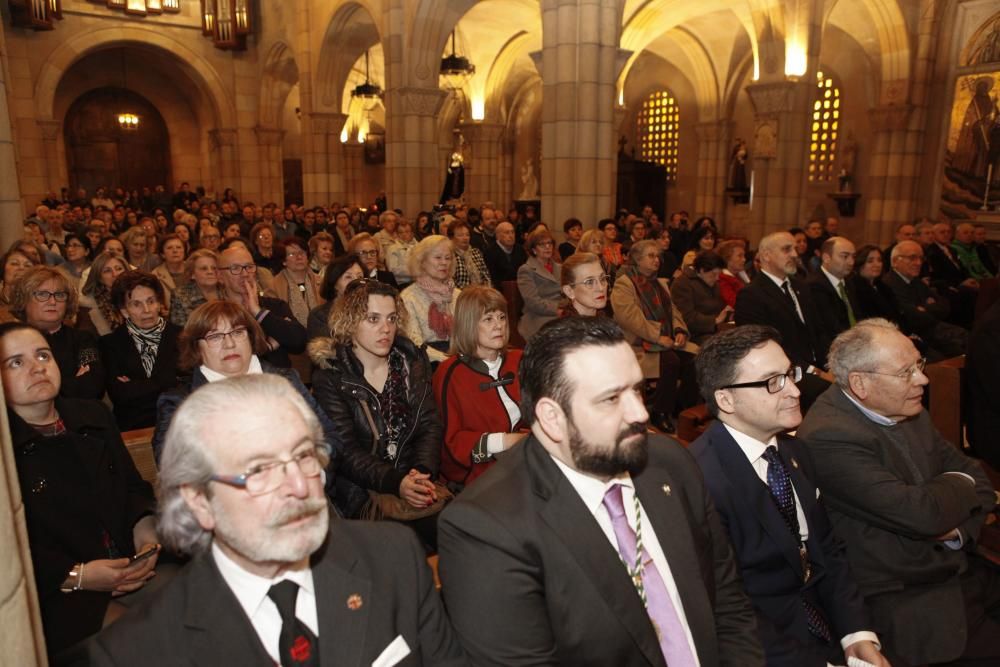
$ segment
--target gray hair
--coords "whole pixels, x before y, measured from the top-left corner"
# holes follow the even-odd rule
[[[843,332],[835,338],[830,347],[828,358],[830,368],[839,386],[845,389],[849,388],[849,376],[851,372],[874,369],[880,357],[880,349],[876,344],[876,338],[883,332],[899,332],[897,325],[883,318],[870,318],[860,322],[855,326]]]
[[[649,247],[655,247],[659,254],[659,243],[655,240],[641,240],[641,241],[634,243],[629,250],[628,255],[628,259],[631,264],[637,264],[639,259],[646,251]]]
[[[320,460],[326,467],[330,452],[319,421],[314,411],[290,382],[278,374],[265,373],[256,375],[243,375],[204,385],[184,400],[174,415],[167,433],[159,473],[158,534],[166,546],[182,554],[193,554],[206,550],[211,543],[212,533],[203,528],[187,504],[181,492],[183,486],[206,490],[212,475],[216,473],[215,464],[205,437],[208,426],[224,419],[239,419],[241,410],[252,404],[275,405],[283,400],[292,405],[303,418],[320,454]]]

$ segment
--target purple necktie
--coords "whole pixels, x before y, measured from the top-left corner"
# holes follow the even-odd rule
[[[697,664],[680,619],[664,582],[649,554],[643,546],[641,556],[643,564],[641,583],[641,587],[645,594],[647,612],[656,630],[662,653],[669,667],[693,667]],[[616,483],[606,491],[603,503],[611,519],[621,557],[630,572],[636,562],[637,541],[636,534],[628,523],[623,504],[621,485]]]

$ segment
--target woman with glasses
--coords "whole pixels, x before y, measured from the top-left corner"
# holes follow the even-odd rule
[[[61,272],[46,266],[35,266],[20,277],[15,284],[11,311],[17,318],[42,332],[51,349],[62,376],[62,396],[69,398],[101,399],[105,392],[105,372],[99,353],[97,341],[92,333],[75,328],[69,324],[76,314],[78,299],[77,292]]]
[[[320,277],[309,269],[308,244],[298,237],[289,237],[281,242],[284,258],[283,262],[284,268],[277,274],[267,295],[281,300],[287,303],[295,319],[305,327],[310,311],[323,303],[320,293]]]
[[[524,302],[523,312],[518,322],[518,331],[526,342],[543,325],[557,316],[559,303],[562,297],[561,286],[561,266],[554,261],[555,245],[552,235],[546,229],[539,229],[529,235],[525,243],[525,249],[529,259],[518,269],[517,285]]]
[[[312,310],[309,314],[307,325],[307,332],[309,340],[330,336],[328,322],[334,301],[344,294],[347,286],[354,281],[364,277],[365,269],[356,255],[350,254],[336,258],[327,266],[320,288],[320,296],[326,301]]]
[[[108,377],[107,391],[114,407],[114,414],[120,430],[125,431],[154,426],[156,419],[156,404],[158,395],[177,386],[178,336],[181,329],[163,318],[165,291],[158,277],[148,273],[131,271],[118,277],[112,287],[112,303],[123,314],[124,323],[98,341]]]
[[[717,250],[725,265],[723,270],[719,277],[720,295],[728,306],[735,308],[736,298],[740,291],[749,283],[750,279],[746,272],[746,256],[745,243],[741,240],[728,240],[719,244]]]
[[[253,226],[250,232],[250,240],[253,247],[252,252],[253,260],[258,266],[266,268],[274,274],[280,272],[283,267],[283,258],[279,248],[275,246],[274,228],[268,222],[259,222]]]
[[[111,288],[115,279],[120,275],[131,269],[123,257],[105,252],[97,255],[84,282],[79,299],[79,313],[76,325],[82,330],[91,332],[98,336],[106,335],[123,322],[122,314],[114,307],[111,298]]]
[[[409,524],[432,548],[436,543],[436,517],[448,493],[445,487],[433,483],[439,473],[442,441],[441,425],[432,392],[430,365],[426,355],[404,335],[407,313],[396,288],[366,278],[349,284],[345,294],[335,302],[328,326],[332,336],[311,342],[309,351],[315,366],[312,382],[316,399],[333,422],[344,444],[343,458],[337,471],[361,488],[349,498],[345,508],[348,517],[389,518]]]
[[[441,475],[455,488],[463,488],[487,470],[495,461],[494,456],[512,447],[524,438],[526,431],[520,431],[520,387],[517,374],[522,351],[508,349],[509,335],[506,300],[497,290],[484,286],[471,286],[461,292],[456,302],[454,331],[451,341],[452,356],[440,365],[434,373],[434,392],[444,429],[444,440],[441,459]]]
[[[64,236],[64,249],[65,261],[56,267],[66,276],[75,289],[79,290],[81,283],[81,278],[91,264],[91,253],[88,241],[79,235],[70,233]]]
[[[595,316],[602,313],[607,304],[609,279],[600,260],[599,256],[589,252],[578,251],[563,261],[561,273],[561,289],[565,299],[559,306],[559,317],[565,317],[574,315]]]
[[[454,303],[461,291],[455,287],[453,280],[455,261],[452,243],[444,236],[432,235],[419,242],[410,253],[409,259],[410,271],[415,281],[401,292],[401,298],[407,310],[408,316],[403,328],[407,336],[415,345],[425,347],[431,362],[445,361],[449,349],[454,313]]]
[[[335,453],[341,449],[340,441],[336,435],[333,426],[294,370],[275,366],[260,358],[267,350],[266,336],[253,316],[242,306],[223,300],[203,304],[195,309],[178,338],[179,367],[192,373],[189,384],[161,394],[156,405],[156,425],[152,441],[155,458],[159,461],[165,438],[175,411],[183,400],[200,386],[230,377],[267,373],[280,375],[290,382],[316,413],[323,427],[327,442]],[[329,490],[333,488],[332,474],[327,482]]]
[[[381,255],[381,245],[372,235],[366,232],[362,232],[353,236],[348,247],[348,252],[358,256],[365,268],[365,277],[372,278],[384,283],[399,288],[394,275],[389,271],[380,269],[382,260]]]
[[[143,589],[154,575],[157,555],[133,563],[129,557],[155,547],[159,542],[155,529],[155,500],[152,488],[140,477],[108,409],[100,402],[60,397],[61,373],[45,337],[31,326],[21,323],[0,324],[0,365],[13,453],[23,501],[28,540],[47,648],[51,658],[115,620],[133,602],[136,591]]]
[[[169,318],[174,325],[184,327],[191,313],[199,306],[204,303],[221,299],[220,281],[217,268],[218,256],[214,251],[206,249],[200,249],[193,252],[189,258],[185,268],[186,282],[176,290],[170,303]]]

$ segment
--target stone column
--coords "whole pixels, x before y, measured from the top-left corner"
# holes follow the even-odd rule
[[[354,141],[349,141],[341,146],[341,152],[344,165],[345,199],[353,205],[366,207],[371,203],[366,196],[363,180],[364,176],[364,145]]]
[[[598,219],[611,214],[614,208],[616,135],[614,119],[615,80],[627,53],[619,49],[619,18],[615,3],[596,0],[542,0],[543,47],[540,53],[533,54],[543,79],[541,194],[543,219],[557,229],[566,218]],[[522,185],[515,181],[515,192]]]
[[[340,113],[328,113],[314,112],[309,114],[308,133],[303,133],[303,169],[304,197],[306,205],[328,204],[334,201],[342,201],[346,193],[344,159],[340,134],[347,120],[347,115]]]
[[[274,202],[283,207],[283,194],[282,141],[285,131],[275,128],[264,127],[257,125],[254,129],[258,145],[259,167],[261,183],[260,190],[260,205],[270,202]]]
[[[221,195],[225,188],[230,187],[238,190],[239,184],[238,158],[237,143],[237,130],[230,128],[217,128],[209,131],[209,136],[212,153],[211,159],[213,175],[213,181],[205,186],[208,191],[212,189]]]
[[[497,202],[500,195],[500,140],[505,127],[500,124],[474,122],[462,125],[462,133],[470,147],[470,159],[466,160],[465,200],[471,207],[477,207],[487,200]]]
[[[755,110],[755,127],[753,139],[748,143],[754,170],[749,230],[750,241],[754,246],[762,236],[802,222],[803,193],[808,155],[807,135],[810,86],[804,80],[749,84],[747,91]]]
[[[913,107],[907,104],[899,105],[882,105],[870,110],[869,114],[874,140],[871,155],[868,182],[869,193],[862,193],[867,200],[865,220],[877,242],[881,244],[890,243],[897,224],[912,219],[914,190],[918,159],[921,151],[915,141],[907,141],[911,133],[907,131]]]
[[[729,148],[733,142],[732,131],[734,124],[730,121],[710,121],[697,124],[694,129],[699,142],[695,209],[699,215],[706,215],[711,217],[724,228],[728,230],[722,218],[727,209],[726,195]]]
[[[411,217],[437,203],[443,186],[445,166],[439,159],[439,145],[437,116],[447,95],[444,91],[434,88],[399,87],[386,92],[386,188],[388,207],[401,208],[406,216]]]
[[[47,190],[58,194],[63,185],[69,185],[67,180],[63,178],[61,171],[58,143],[62,133],[62,123],[56,120],[48,119],[38,119],[36,121],[41,133],[46,170]]]

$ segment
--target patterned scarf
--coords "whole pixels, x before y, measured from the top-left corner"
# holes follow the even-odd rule
[[[453,284],[450,280],[445,282],[435,281],[424,275],[417,278],[416,283],[424,292],[431,301],[428,313],[428,323],[431,329],[439,339],[446,340],[450,339],[453,321],[453,317],[450,310],[453,296]]]
[[[411,426],[412,416],[408,400],[407,381],[408,371],[404,355],[394,347],[390,352],[388,361],[389,369],[387,379],[379,398],[380,403],[383,407],[383,418],[386,428],[386,459],[395,461],[399,453],[399,449],[402,444],[402,439]]]
[[[672,336],[672,312],[670,296],[655,277],[651,279],[642,274],[635,266],[629,265],[620,271],[619,276],[628,277],[634,284],[637,294],[640,307],[646,320],[660,323],[660,335]]]
[[[288,285],[288,297],[287,302],[296,320],[305,327],[307,323],[309,312],[319,304],[309,275],[306,276],[306,282],[300,284],[286,269],[282,271]]]
[[[478,252],[476,248],[471,247],[463,251],[456,248],[456,253],[461,255],[462,260],[469,276],[469,284],[474,285],[480,285],[485,283],[484,277],[476,260],[475,254]]]
[[[153,328],[146,330],[140,329],[130,319],[126,319],[125,323],[140,356],[147,378],[151,376],[156,360],[161,337],[166,325],[166,320],[161,317]]]

